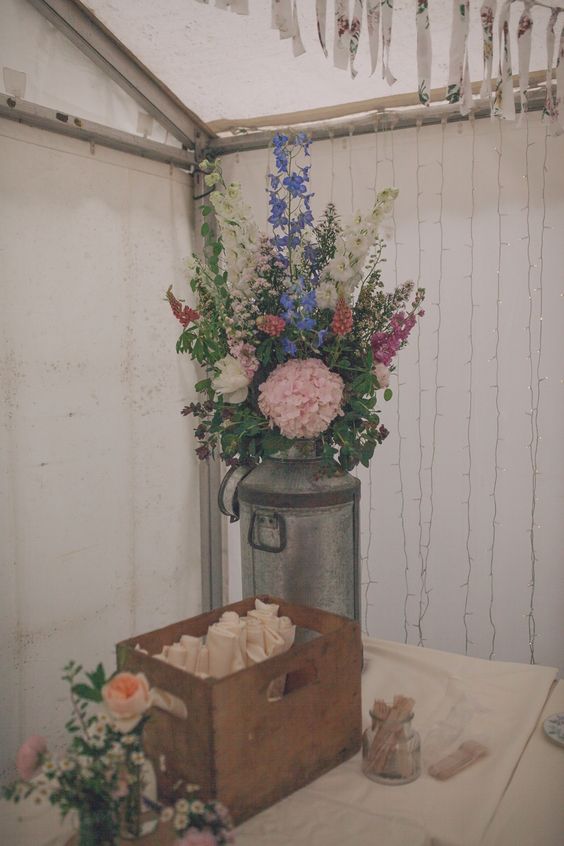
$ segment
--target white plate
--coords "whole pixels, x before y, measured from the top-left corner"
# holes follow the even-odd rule
[[[554,742],[564,747],[564,713],[558,713],[549,717],[544,721],[543,726],[545,734]]]

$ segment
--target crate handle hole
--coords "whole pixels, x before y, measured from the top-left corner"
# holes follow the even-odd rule
[[[268,684],[267,693],[267,698],[269,702],[279,701],[294,692],[300,689],[316,682],[318,677],[317,668],[313,660],[295,670],[276,678]]]

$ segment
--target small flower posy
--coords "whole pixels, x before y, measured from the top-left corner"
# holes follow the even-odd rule
[[[269,200],[271,236],[260,233],[236,183],[225,184],[219,161],[201,163],[210,192],[209,203],[201,209],[205,218],[214,213],[218,234],[215,238],[207,219],[200,229],[205,240],[204,258],[194,255],[189,264],[190,284],[197,297],[197,310],[181,303],[168,288],[167,298],[183,329],[177,344],[177,352],[186,352],[207,370],[208,377],[195,384],[203,399],[184,408],[183,414],[196,416],[197,455],[203,459],[218,450],[227,464],[254,462],[288,447],[293,439],[315,438],[328,468],[334,467],[334,458],[347,471],[362,462],[367,467],[376,447],[389,433],[380,421],[378,390],[382,388],[384,401],[392,398],[389,381],[394,359],[421,315],[424,291],[407,282],[391,292],[384,292],[380,266],[385,243],[378,236],[379,223],[390,214],[398,190],[389,188],[380,192],[369,214],[357,214],[351,224],[343,227],[331,203],[316,225],[312,212],[308,161],[310,141],[303,132],[293,138],[277,132],[272,141],[277,172],[269,174]]]
[[[198,792],[199,788],[195,785],[187,785],[188,798],[183,798],[176,801],[174,807],[165,807],[161,813],[161,822],[166,823],[172,823],[176,836],[176,846],[222,846],[235,843],[233,831],[233,826],[228,809],[216,800],[204,801],[190,795]]]

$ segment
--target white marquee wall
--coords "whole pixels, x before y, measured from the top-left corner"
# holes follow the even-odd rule
[[[484,657],[564,666],[564,574],[563,559],[564,449],[561,436],[564,411],[562,314],[564,305],[564,138],[547,137],[538,113],[519,126],[486,120],[391,131],[312,145],[312,180],[317,213],[333,198],[344,216],[370,205],[376,189],[395,184],[400,188],[384,270],[387,286],[410,278],[427,288],[426,314],[410,345],[400,355],[393,400],[383,408],[383,419],[392,433],[362,477],[362,546],[363,626],[370,635]],[[228,177],[241,181],[261,224],[266,222],[265,172],[272,164],[265,151],[229,156],[224,163]],[[237,595],[237,526],[231,528],[232,594]]]
[[[184,259],[191,251],[192,178],[164,165],[99,148],[92,154],[87,144],[0,120],[0,393],[0,571],[1,770],[7,772],[19,742],[30,732],[58,740],[69,708],[59,670],[72,657],[88,667],[102,659],[110,670],[116,665],[112,647],[118,640],[199,613],[200,598],[198,472],[189,429],[179,413],[183,402],[193,398],[194,373],[188,360],[177,358],[173,347],[179,332],[163,294],[169,284],[184,285]]]

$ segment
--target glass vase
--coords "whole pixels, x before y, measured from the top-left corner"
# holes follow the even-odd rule
[[[157,800],[157,784],[155,770],[149,759],[145,759],[138,771],[137,778],[129,787],[129,791],[123,802],[122,811],[122,819],[120,832],[122,839],[134,840],[152,833],[157,827],[159,820]]]
[[[362,742],[362,770],[367,777],[374,781],[389,785],[410,783],[419,777],[421,770],[420,757],[420,737],[412,725],[413,713],[400,720],[387,719],[383,721],[371,711],[372,726],[364,731]]]
[[[79,812],[78,846],[117,846],[118,827],[116,823],[115,817],[111,810],[107,808],[83,808]]]

